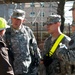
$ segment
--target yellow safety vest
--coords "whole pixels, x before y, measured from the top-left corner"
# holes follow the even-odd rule
[[[49,51],[49,56],[52,56],[59,44],[64,37],[64,34],[61,34],[56,41],[52,47]],[[48,56],[48,54],[45,55]]]

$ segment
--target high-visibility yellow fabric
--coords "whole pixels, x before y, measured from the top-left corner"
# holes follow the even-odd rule
[[[50,50],[49,53],[49,56],[52,56],[59,44],[64,37],[64,34],[61,34],[56,41]],[[48,54],[46,54],[47,55],[48,57]]]
[[[0,30],[2,30],[6,28],[7,27],[7,23],[5,19],[1,17],[0,18]]]

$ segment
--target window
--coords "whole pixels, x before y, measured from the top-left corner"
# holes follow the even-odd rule
[[[31,12],[30,15],[30,17],[35,17],[35,12]]]
[[[31,3],[30,5],[31,7],[35,7],[34,3]]]
[[[42,1],[40,4],[41,7],[44,7],[44,3]]]
[[[44,17],[44,12],[41,12],[40,15],[42,17]]]

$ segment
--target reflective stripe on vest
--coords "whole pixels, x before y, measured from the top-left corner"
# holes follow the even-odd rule
[[[56,41],[52,47],[49,51],[49,56],[52,56],[59,44],[64,37],[64,34],[61,34]],[[45,55],[48,56],[48,54]]]

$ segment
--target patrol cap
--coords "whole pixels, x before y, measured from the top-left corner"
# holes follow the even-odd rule
[[[75,9],[75,0],[72,7],[69,11],[70,11]]]
[[[61,21],[61,19],[60,15],[49,15],[47,18],[47,20],[45,24],[46,25],[47,25],[59,22]]]
[[[13,12],[12,16],[10,17],[19,19],[23,20],[25,17],[25,11],[24,11],[20,9],[15,9]]]
[[[7,27],[7,23],[5,19],[1,17],[0,18],[0,31],[6,29]]]

